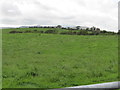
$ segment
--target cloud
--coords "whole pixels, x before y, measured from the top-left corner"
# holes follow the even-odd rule
[[[21,15],[21,11],[19,10],[18,6],[10,3],[3,3],[1,10],[3,15],[14,16]]]
[[[0,2],[2,14],[0,14],[0,18],[2,21],[2,23],[1,24],[5,26],[10,25],[31,25],[35,24],[42,25],[59,25],[57,24],[66,25],[70,25],[70,26],[74,25],[91,26],[89,27],[94,26],[99,27],[99,28],[113,31],[117,31],[118,25],[118,0],[6,0],[2,0],[2,2]]]

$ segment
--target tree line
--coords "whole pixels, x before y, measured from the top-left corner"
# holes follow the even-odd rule
[[[75,28],[65,27],[60,26],[62,25],[58,25],[56,26],[38,26],[40,27],[36,26],[31,26],[27,28],[33,28],[34,30],[19,31],[17,30],[18,31],[14,30],[9,32],[10,33],[47,33],[56,34],[71,35],[111,35],[120,34],[120,29],[118,33],[113,32],[104,30],[100,30],[100,28],[97,28],[93,26],[94,27],[88,28],[84,28],[84,29],[80,27],[82,26],[76,26]],[[48,28],[50,29],[45,31],[43,30],[37,30],[34,28]],[[58,30],[59,28],[59,32]],[[55,29],[56,28],[58,29]],[[63,29],[65,30],[62,30]]]

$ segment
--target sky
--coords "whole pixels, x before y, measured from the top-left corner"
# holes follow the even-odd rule
[[[0,3],[0,25],[1,27],[8,26],[12,26],[31,25],[53,25],[72,26],[85,26],[90,27],[94,26],[99,28],[103,30],[114,31],[118,31],[118,1],[120,0],[1,0]]]

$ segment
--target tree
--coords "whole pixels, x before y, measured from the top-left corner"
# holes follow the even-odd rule
[[[120,35],[120,30],[118,30],[118,34]]]
[[[86,28],[86,31],[89,31],[89,28]]]
[[[79,30],[80,28],[80,26],[76,26],[76,29]]]
[[[72,28],[68,27],[66,28],[69,30]]]
[[[90,28],[91,31],[95,31],[96,30],[96,26],[95,28],[94,26]]]
[[[57,25],[57,28],[62,28],[62,26],[61,25]]]
[[[96,35],[100,34],[100,29],[98,28],[96,28]]]
[[[95,29],[100,31],[100,28],[97,28]]]

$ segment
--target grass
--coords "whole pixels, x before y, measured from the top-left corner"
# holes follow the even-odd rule
[[[3,61],[3,88],[60,88],[73,86],[84,85],[100,83],[105,82],[117,81],[118,79],[118,43],[117,38],[119,38],[115,35],[103,35],[105,36],[100,35],[96,36],[70,35],[47,34],[29,33],[21,33],[11,34],[7,33],[12,29],[4,29],[3,32],[3,55],[2,53]]]

